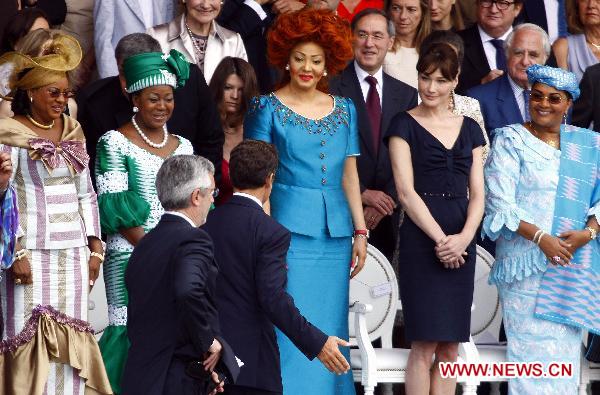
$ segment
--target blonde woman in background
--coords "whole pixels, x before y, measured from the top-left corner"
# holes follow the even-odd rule
[[[394,44],[391,50],[387,54],[383,64],[383,68],[386,73],[399,80],[417,88],[417,75],[416,66],[418,59],[420,46],[425,37],[431,32],[431,18],[427,0],[387,0],[385,10],[390,19],[394,22],[395,30]]]

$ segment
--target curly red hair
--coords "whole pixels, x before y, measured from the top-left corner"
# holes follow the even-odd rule
[[[330,10],[305,9],[296,12],[280,15],[268,34],[268,59],[272,65],[284,72],[279,87],[287,84],[290,80],[289,73],[284,70],[289,61],[293,48],[302,43],[312,42],[323,48],[325,55],[325,66],[329,77],[338,74],[346,67],[348,62],[353,56],[351,31],[348,22],[337,16]],[[328,92],[328,85],[327,78],[321,78],[317,86],[320,91]]]

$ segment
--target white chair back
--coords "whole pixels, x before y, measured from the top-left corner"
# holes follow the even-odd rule
[[[373,306],[372,312],[368,313],[367,326],[370,341],[383,337],[389,337],[390,341],[398,305],[399,293],[397,281],[393,268],[385,256],[372,245],[368,245],[366,263],[361,272],[350,281],[349,304],[351,305],[356,301]],[[349,313],[349,321],[350,343],[356,345],[354,330],[354,313]]]
[[[502,311],[500,303],[498,291],[496,286],[488,283],[489,274],[494,263],[494,257],[482,247],[477,244],[477,255],[475,271],[473,305],[473,310],[471,314],[471,334],[476,344],[489,343],[498,343],[500,326],[502,319]]]

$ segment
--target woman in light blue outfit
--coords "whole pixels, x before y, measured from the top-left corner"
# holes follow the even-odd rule
[[[497,241],[495,264],[490,275],[490,282],[496,284],[499,289],[508,344],[507,357],[510,362],[541,362],[546,370],[550,362],[572,363],[573,376],[565,378],[517,378],[509,380],[509,392],[513,394],[577,394],[582,329],[595,333],[600,333],[600,314],[596,309],[600,302],[600,263],[596,236],[600,211],[600,186],[598,179],[600,160],[600,139],[597,133],[561,123],[571,104],[579,95],[576,75],[564,70],[535,65],[526,70],[532,86],[529,109],[532,121],[496,129],[495,138],[485,170],[486,196],[486,212],[482,231],[490,238]]]
[[[356,109],[350,99],[327,95],[327,76],[341,71],[352,56],[349,27],[332,13],[324,10],[304,10],[279,16],[269,35],[269,61],[281,70],[284,75],[280,90],[253,100],[244,123],[245,138],[267,141],[276,145],[280,160],[270,201],[271,215],[293,233],[287,258],[288,270],[287,289],[302,314],[314,325],[330,336],[348,339],[348,305],[349,277],[361,269],[366,256],[366,228],[363,215],[355,156],[359,155]],[[290,341],[284,334],[277,332],[281,359],[283,390],[284,395],[354,395],[352,375],[348,373],[338,376],[331,374],[317,361],[309,361]],[[348,348],[343,349],[344,356],[349,360]],[[353,247],[351,236],[357,235]]]

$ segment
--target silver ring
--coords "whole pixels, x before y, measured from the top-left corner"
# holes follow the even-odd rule
[[[553,256],[552,259],[556,262],[560,262],[561,260],[560,256]]]

